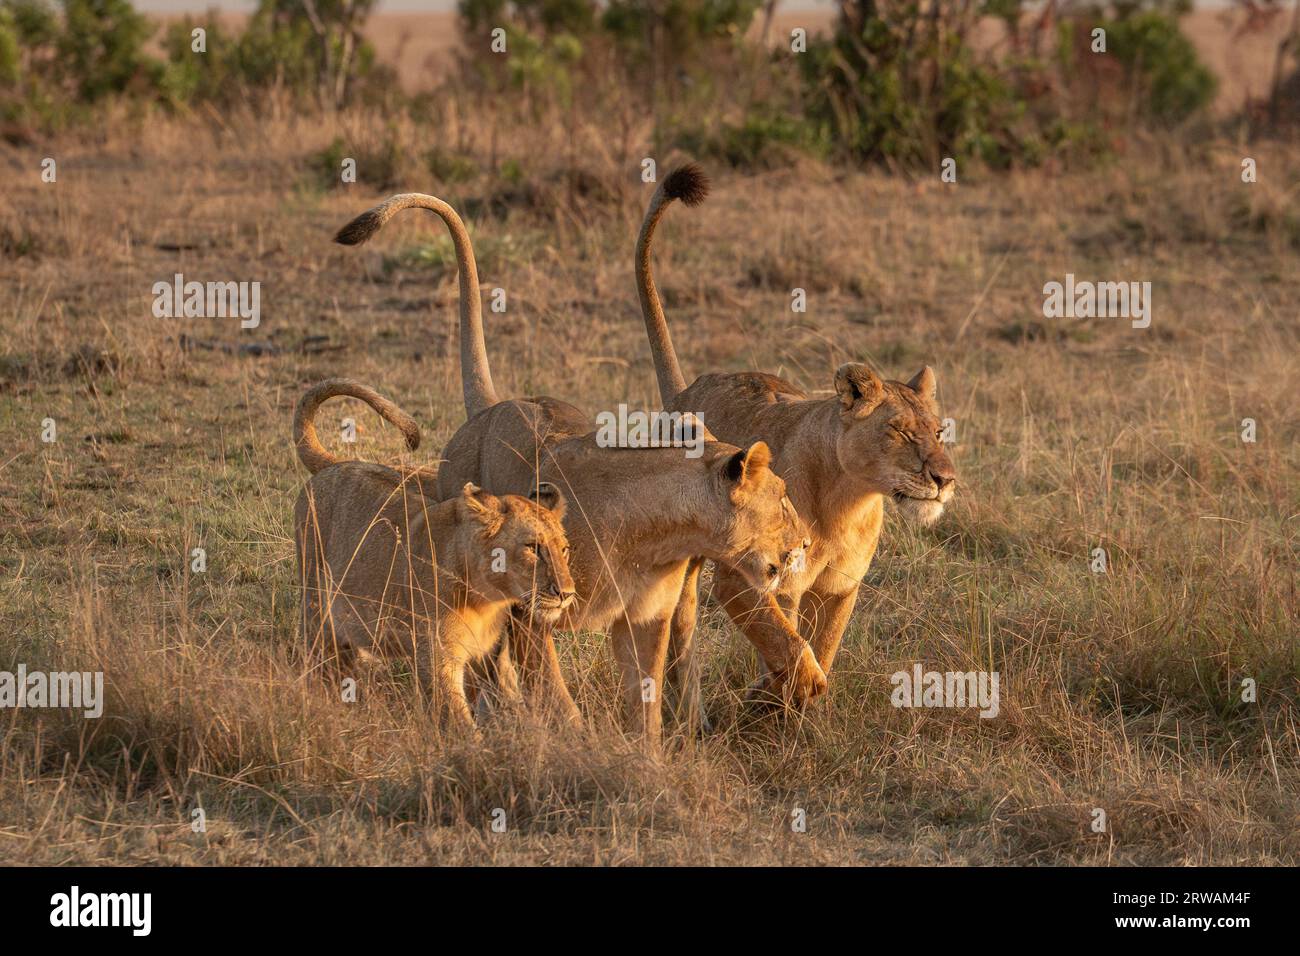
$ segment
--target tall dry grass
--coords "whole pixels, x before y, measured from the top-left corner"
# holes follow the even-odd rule
[[[359,704],[345,704],[297,659],[291,507],[303,479],[289,439],[290,410],[306,383],[344,373],[379,386],[422,421],[426,462],[460,423],[453,274],[437,224],[407,219],[362,251],[331,246],[332,231],[382,192],[363,160],[358,186],[323,189],[315,156],[340,136],[351,154],[390,157],[384,187],[435,191],[467,213],[486,287],[507,289],[508,312],[487,315],[495,378],[503,394],[556,394],[591,409],[655,405],[653,379],[631,279],[632,236],[647,192],[634,178],[646,143],[587,124],[560,132],[464,114],[462,127],[349,116],[327,121],[204,115],[0,153],[0,276],[0,665],[104,671],[109,702],[98,722],[59,711],[0,711],[0,859],[9,862],[906,863],[1295,863],[1298,847],[1297,470],[1297,163],[1283,147],[1149,141],[1098,170],[963,176],[959,187],[800,163],[755,178],[716,170],[716,192],[702,208],[669,215],[656,258],[685,373],[759,367],[824,390],[836,363],[864,359],[893,379],[933,364],[957,435],[958,498],[937,528],[918,532],[891,515],[824,701],[783,720],[754,720],[740,703],[754,657],[712,604],[702,620],[705,698],[719,731],[648,756],[618,731],[614,671],[599,634],[566,637],[563,666],[590,726],[578,733],[501,716],[475,745],[443,737],[399,670],[365,687]],[[153,319],[150,286],[178,271],[190,278],[262,281],[262,326],[241,334],[235,321]],[[934,670],[999,670],[1001,715],[893,709],[888,676],[919,661]],[[1043,318],[1042,284],[1065,276],[1154,282],[1154,324]],[[334,449],[381,461],[402,458],[400,439],[351,402],[322,414],[359,420],[359,444]],[[454,185],[432,180],[423,153],[452,142],[478,169]],[[45,154],[59,156],[59,184],[38,182]],[[1241,155],[1259,160],[1260,183],[1240,183]],[[1091,548],[1108,549],[1110,573],[1089,573]],[[808,314],[789,312],[792,287],[809,290]],[[209,571],[189,574],[189,549],[202,545]],[[1258,421],[1258,443],[1239,441],[1242,418]],[[222,351],[251,341],[274,350],[259,356]],[[39,442],[44,417],[57,420],[58,443]],[[1241,701],[1243,679],[1257,681],[1258,702]],[[807,811],[807,833],[791,832],[794,809]],[[1108,832],[1090,829],[1096,807],[1107,810]],[[189,826],[201,805],[208,831]],[[329,351],[301,350],[316,335]]]

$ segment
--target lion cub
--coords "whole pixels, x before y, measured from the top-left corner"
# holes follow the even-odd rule
[[[295,535],[303,594],[303,636],[315,655],[345,668],[383,653],[411,657],[422,685],[432,688],[440,709],[462,728],[473,727],[473,716],[465,686],[467,669],[494,651],[516,605],[542,624],[553,624],[574,601],[574,585],[568,569],[568,545],[562,525],[566,502],[555,485],[543,484],[530,499],[514,495],[494,496],[469,483],[447,501],[436,501],[419,470],[405,474],[378,464],[333,459],[316,440],[310,417],[325,397],[344,394],[360,398],[402,427],[401,413],[360,383],[335,380],[316,386],[300,401],[295,430],[301,458],[314,474],[298,498],[295,513]]]

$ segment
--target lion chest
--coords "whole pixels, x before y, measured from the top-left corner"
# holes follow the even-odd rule
[[[495,606],[489,609],[467,609],[443,614],[438,630],[438,643],[447,649],[455,648],[465,660],[476,660],[486,656],[494,650],[501,635],[504,623],[505,611]]]
[[[579,613],[572,621],[572,627],[595,630],[606,630],[617,618],[625,617],[633,624],[666,619],[671,616],[681,595],[687,562],[683,560],[666,564],[646,564],[629,559],[612,564],[591,575],[575,575],[579,596]],[[618,557],[607,553],[606,558]]]
[[[812,545],[807,554],[803,571],[792,576],[789,588],[782,591],[796,598],[811,589],[826,594],[841,594],[855,589],[869,569],[878,544],[883,521],[883,502],[878,495],[871,500],[861,507],[819,520],[810,533]]]

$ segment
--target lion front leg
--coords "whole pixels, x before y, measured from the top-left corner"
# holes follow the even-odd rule
[[[468,662],[458,648],[439,646],[433,669],[437,711],[447,719],[449,730],[461,736],[473,736],[476,732],[474,717],[465,689],[465,679]]]
[[[657,747],[662,739],[662,687],[670,633],[670,621],[667,617],[633,625],[624,617],[619,617],[610,631],[615,656],[620,668],[629,729],[644,738],[650,746]]]
[[[556,713],[573,726],[582,726],[581,713],[571,695],[561,669],[554,641],[554,628],[540,621],[529,617],[525,611],[512,612],[508,626],[508,638],[509,654],[517,663],[525,688],[542,713]]]
[[[774,694],[787,704],[800,706],[826,691],[826,677],[811,647],[799,634],[773,595],[756,592],[737,571],[717,565],[714,581],[715,594],[731,619],[758,651],[768,671],[750,689],[750,697],[763,693]]]
[[[688,566],[680,598],[672,617],[666,671],[666,683],[680,717],[691,732],[711,733],[713,729],[703,707],[698,659],[695,654],[694,639],[697,626],[699,597],[699,582],[704,559],[695,559]]]
[[[830,594],[813,589],[804,594],[800,603],[799,617],[809,635],[809,642],[823,670],[828,676],[857,600],[860,584],[845,592]]]

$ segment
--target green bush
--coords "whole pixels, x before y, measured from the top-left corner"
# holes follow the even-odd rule
[[[742,40],[760,5],[760,0],[610,0],[601,18],[602,29],[614,45],[627,72],[641,81],[671,88],[679,85],[683,76],[700,75],[708,67],[726,69],[730,66],[724,54]]]
[[[239,81],[238,41],[224,31],[219,22],[213,19],[198,21],[187,18],[170,25],[163,38],[163,48],[167,57],[167,68],[163,78],[163,89],[171,101],[179,103],[194,100],[218,100],[226,96]],[[205,30],[205,52],[193,51],[193,32],[197,27]]]
[[[13,22],[12,15],[8,10],[0,9],[0,86],[12,87],[18,83],[20,76],[20,49],[17,29]]]
[[[172,26],[165,41],[170,67],[169,89],[181,98],[228,100],[236,95],[280,90],[302,101],[314,100],[321,106],[338,107],[369,91],[372,85],[386,85],[390,77],[374,69],[374,49],[360,34],[374,0],[348,4],[333,0],[315,3],[315,18],[308,17],[300,0],[263,0],[239,37],[228,37],[213,20],[206,23],[207,51],[196,54],[191,47],[191,30],[198,24],[188,21]]]
[[[1026,109],[1009,79],[992,64],[978,62],[967,39],[974,19],[943,6],[934,17],[913,3],[880,4],[859,0],[844,6],[832,38],[810,43],[808,54],[801,59],[808,95],[808,114],[842,155],[857,160],[936,165],[941,157],[978,158],[995,166],[1005,166],[1022,153],[1025,133],[1019,128]]]
[[[59,62],[58,67],[75,83],[78,100],[93,102],[107,95],[126,91],[134,82],[142,92],[156,91],[163,67],[157,60],[144,54],[143,48],[154,29],[149,20],[135,11],[128,0],[64,0],[64,27],[55,44]]]
[[[823,156],[829,153],[829,144],[818,127],[797,114],[753,107],[739,123],[719,122],[711,129],[699,126],[689,127],[678,131],[672,138],[677,147],[693,156],[721,161],[733,167],[745,169],[766,169],[788,164],[796,154]]]
[[[162,63],[143,51],[153,29],[148,19],[136,13],[127,0],[62,0],[62,15],[45,0],[0,0],[0,114],[9,119],[60,125],[86,106],[112,96],[127,94],[140,99],[156,99],[164,70]]]
[[[44,0],[0,0],[0,111],[6,116],[56,121],[79,107],[118,94],[175,105],[202,100],[222,101],[277,90],[327,106],[339,106],[356,96],[390,85],[391,73],[375,69],[373,50],[360,34],[374,0],[316,0],[310,17],[300,0],[263,0],[241,33],[232,36],[211,18],[203,23],[188,18],[167,28],[162,40],[165,62],[145,53],[145,45],[157,30],[154,23],[134,10],[128,0],[62,0],[62,16]],[[192,31],[200,25],[206,32],[204,51],[194,51]]]
[[[316,185],[326,189],[342,186],[342,161],[350,157],[356,161],[357,182],[376,189],[394,188],[402,183],[407,154],[396,131],[390,123],[384,136],[361,145],[349,145],[340,137],[335,137],[329,146],[313,155],[311,159],[311,166],[316,178]]]
[[[472,157],[466,154],[441,147],[434,147],[425,154],[425,165],[437,183],[458,183],[470,180],[478,173],[478,166]]]
[[[812,44],[802,62],[808,118],[846,159],[934,167],[941,158],[976,159],[993,168],[1042,162],[1049,154],[1090,161],[1109,148],[1101,129],[1127,117],[1149,122],[1179,122],[1203,110],[1214,94],[1214,80],[1177,24],[1184,0],[1135,0],[1117,5],[1109,17],[1101,7],[1062,23],[1055,51],[1024,30],[1024,0],[988,0],[976,7],[940,4],[925,9],[909,0],[846,0],[832,37]],[[1123,78],[1116,81],[1088,68],[1102,63],[1078,59],[1085,26],[1101,25],[1107,32],[1107,53],[1123,66]],[[969,38],[979,16],[994,16],[1005,22],[1010,38],[1008,51],[976,54]],[[1138,117],[1120,116],[1110,103],[1141,104]],[[1112,82],[1111,101],[1097,88]]]
[[[597,23],[597,7],[594,0],[458,0],[458,13],[461,24],[467,33],[477,38],[488,36],[493,29],[514,27],[521,32],[543,37],[565,34],[580,36],[590,33]]]
[[[1200,60],[1192,44],[1181,31],[1175,14],[1153,9],[1104,23],[1108,40],[1108,50],[1116,56],[1124,66],[1130,83],[1138,92],[1145,117],[1154,121],[1174,123],[1184,121],[1207,107],[1213,99],[1217,85],[1215,77]]]

